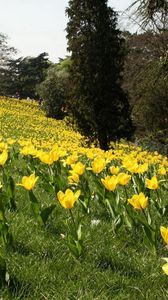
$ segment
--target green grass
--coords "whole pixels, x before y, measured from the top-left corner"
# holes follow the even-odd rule
[[[123,300],[130,299],[147,299],[151,300],[158,299],[167,299],[168,295],[167,277],[161,271],[161,261],[160,256],[168,252],[159,244],[157,256],[151,255],[142,243],[142,233],[140,229],[136,229],[136,232],[130,233],[123,227],[116,236],[113,233],[110,219],[102,219],[98,225],[91,225],[91,221],[94,216],[87,216],[83,220],[84,253],[80,259],[76,260],[69,252],[66,241],[62,236],[67,234],[67,229],[66,222],[70,224],[69,213],[58,206],[53,212],[49,219],[46,227],[39,227],[31,215],[29,204],[26,198],[26,193],[18,194],[18,202],[19,206],[18,211],[8,212],[7,216],[11,227],[14,240],[14,246],[6,252],[7,264],[7,268],[10,275],[10,280],[8,285],[3,285],[0,290],[0,295],[3,300],[12,299],[59,299],[82,299],[96,299],[100,300],[105,299]],[[44,196],[45,201],[49,200]]]
[[[157,255],[150,253],[143,242],[144,234],[141,225],[137,224],[131,231],[123,224],[115,235],[112,222],[108,212],[98,202],[98,197],[91,200],[90,214],[84,213],[80,201],[76,202],[73,209],[74,216],[81,216],[83,243],[83,253],[79,259],[74,258],[68,249],[67,236],[72,226],[69,211],[60,206],[51,182],[48,166],[30,156],[23,156],[18,153],[20,146],[16,145],[10,149],[9,158],[3,167],[8,178],[12,175],[15,185],[15,192],[16,209],[11,209],[5,202],[5,197],[0,200],[0,212],[2,203],[4,203],[5,214],[13,240],[12,246],[7,247],[4,255],[6,262],[9,278],[8,282],[1,282],[2,276],[0,272],[0,300],[105,300],[168,300],[168,278],[163,272],[161,267],[164,263],[161,257],[168,257],[168,252],[159,232],[159,226],[168,224],[167,219],[167,201],[168,197],[167,184],[167,177],[162,177],[166,180],[160,184],[159,191],[166,212],[164,216],[158,214],[157,209],[153,204],[156,199],[156,191],[148,192],[151,196],[149,205],[152,217],[157,226]],[[32,174],[34,171],[39,178],[33,191],[37,197],[41,206],[46,207],[56,203],[56,205],[45,226],[39,226],[32,213],[27,191],[22,186],[16,186],[23,176]],[[1,115],[7,127],[4,131],[7,137],[11,137],[14,127],[16,130],[16,136],[21,136],[23,125],[16,129],[12,122],[17,119],[10,116],[5,112]],[[95,190],[94,181],[97,181],[97,190],[101,183],[100,178],[106,176],[91,174],[86,171],[87,175],[83,179],[83,185],[86,178],[90,184],[84,185],[81,198],[92,194],[87,193],[87,186],[89,190],[93,180],[93,191]],[[64,191],[68,187],[67,179],[68,169],[56,163],[57,167],[57,173],[54,179],[59,188],[59,179],[64,179],[61,187]],[[3,177],[3,168],[0,166],[0,180],[3,185],[2,189],[5,194],[7,185]],[[126,200],[123,187],[119,186],[118,190],[122,201]],[[133,185],[129,184],[127,191],[130,197],[134,194]],[[17,102],[16,111],[20,114],[24,103]],[[37,128],[43,135],[43,130],[39,129],[41,125],[46,125],[47,119],[43,123],[40,118]],[[50,121],[52,128],[58,127],[58,137],[63,131],[63,127],[56,126]],[[156,171],[155,166],[151,166],[152,171],[147,175],[150,179]],[[18,116],[17,124],[27,124],[26,117],[21,122]],[[26,126],[28,134],[32,135],[29,122]],[[135,220],[138,213],[131,206]],[[68,137],[73,139],[73,133],[68,133]],[[85,164],[86,158],[79,157]],[[9,104],[5,102],[8,111]],[[95,220],[101,221],[95,224]]]

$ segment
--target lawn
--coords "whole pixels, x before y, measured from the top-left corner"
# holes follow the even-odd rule
[[[93,146],[87,149],[84,138],[70,127],[66,120],[59,121],[46,118],[43,111],[36,102],[25,100],[7,99],[0,97],[0,118],[1,130],[0,153],[0,284],[0,299],[5,300],[27,299],[31,300],[56,299],[103,300],[107,299],[122,300],[146,299],[155,300],[168,299],[168,272],[166,262],[163,258],[168,257],[168,218],[168,158],[156,152],[150,153],[137,146],[123,142],[113,144],[113,148],[106,152]]]

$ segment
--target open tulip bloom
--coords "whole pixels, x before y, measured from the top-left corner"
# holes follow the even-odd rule
[[[39,177],[37,176],[36,178],[34,173],[29,176],[23,176],[22,181],[21,183],[17,184],[18,185],[23,186],[26,190],[30,190],[29,191],[33,189],[35,185],[37,180],[38,180]]]
[[[150,190],[154,190],[158,189],[159,185],[158,181],[156,176],[154,176],[150,179],[146,179],[146,184],[147,188],[152,189]]]
[[[140,194],[135,195],[134,194],[132,198],[128,199],[128,202],[136,209],[141,209],[139,210],[146,208],[148,204],[148,197],[144,197],[146,196],[141,192]]]

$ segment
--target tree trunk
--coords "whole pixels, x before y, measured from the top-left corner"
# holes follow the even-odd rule
[[[107,149],[108,151],[108,142],[106,130],[102,128],[100,129],[99,127],[98,134],[98,138],[99,144],[101,149],[106,151]]]

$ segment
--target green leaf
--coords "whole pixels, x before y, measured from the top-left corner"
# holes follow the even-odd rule
[[[122,225],[123,223],[122,217],[119,215],[113,220],[112,224],[113,230],[115,233],[116,233]]]
[[[82,226],[80,223],[77,230],[77,235],[78,241],[82,239]]]
[[[70,234],[68,237],[68,246],[71,253],[71,254],[77,258],[79,258],[80,254],[81,256],[82,251],[82,247],[80,241],[76,241]]]
[[[40,214],[44,224],[45,224],[48,219],[49,216],[52,212],[56,206],[55,204],[52,205],[46,208],[41,211],[41,214]]]
[[[29,193],[29,197],[30,201],[34,203],[38,203],[38,201],[32,190],[30,190]]]
[[[31,208],[37,221],[41,226],[44,225],[43,218],[42,220],[41,213],[41,209],[37,199],[32,190],[30,190],[29,193],[29,198],[31,202]]]
[[[116,214],[114,209],[112,207],[109,200],[107,199],[105,199],[105,203],[110,213],[112,218],[115,219]]]

